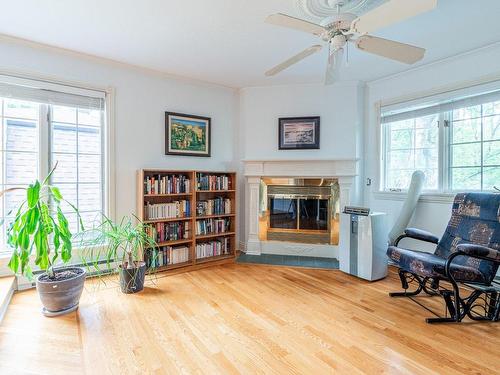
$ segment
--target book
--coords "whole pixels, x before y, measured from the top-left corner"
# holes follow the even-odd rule
[[[217,198],[200,201],[197,202],[196,211],[197,216],[208,216],[213,215],[232,214],[232,203],[230,198],[218,197]]]
[[[146,251],[145,256],[145,260],[147,268],[157,268],[163,266],[171,265],[188,262],[190,257],[189,252],[190,254],[189,247],[185,246],[163,246],[156,249],[150,249]]]
[[[146,203],[144,211],[146,220],[180,218],[190,217],[191,203],[189,200],[180,200],[175,202],[156,204]]]
[[[232,179],[227,175],[213,175],[202,173],[197,173],[197,190],[203,191],[204,190],[232,190]]]
[[[174,222],[170,223],[157,223],[146,226],[146,232],[151,238],[157,242],[173,241],[177,240],[186,239],[190,238],[190,229],[189,222]]]
[[[196,230],[195,228],[196,235],[205,235],[212,234],[229,232],[230,230],[231,220],[228,218],[222,218],[218,219],[204,219],[196,221]]]
[[[190,185],[190,181],[188,177],[184,175],[164,175],[159,174],[155,175],[145,176],[144,183],[144,194],[150,195],[165,194],[180,194],[189,193],[191,189]]]
[[[224,255],[230,254],[230,238],[223,238],[212,241],[206,242],[196,244],[196,258],[201,259],[209,257]]]

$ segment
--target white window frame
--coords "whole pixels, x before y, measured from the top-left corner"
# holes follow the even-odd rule
[[[100,87],[73,81],[57,80],[36,74],[29,75],[22,73],[0,70],[0,78],[2,82],[15,85],[35,85],[37,87],[58,92],[81,95],[85,95],[91,92],[100,92],[104,94],[104,115],[102,127],[103,132],[101,145],[102,149],[103,167],[102,175],[103,177],[103,209],[107,216],[113,220],[115,219],[115,153],[115,89],[112,87]],[[40,125],[39,138],[39,174],[43,176],[47,174],[49,170],[50,155],[41,150],[50,150],[49,146],[50,138],[47,105],[42,105],[40,113]],[[13,274],[8,268],[8,262],[10,258],[10,252],[0,250],[0,277],[6,275]],[[79,248],[74,248],[74,255],[78,256]]]
[[[386,167],[387,163],[386,156],[388,140],[388,133],[384,127],[381,114],[384,107],[394,106],[403,108],[411,106],[418,102],[425,103],[433,99],[445,102],[451,98],[470,95],[471,96],[479,96],[492,91],[500,91],[500,77],[494,77],[493,79],[489,78],[477,82],[473,84],[451,87],[419,94],[413,97],[409,97],[382,102],[376,104],[378,128],[378,134],[380,138],[379,147],[379,171],[378,175],[379,179],[378,189],[375,193],[375,199],[403,200],[406,196],[406,190],[391,190],[386,187]],[[454,196],[458,190],[451,190],[450,141],[451,128],[446,125],[451,123],[450,111],[439,111],[438,168],[439,168],[438,185],[438,190],[424,190],[421,199],[422,201],[447,203],[452,201]]]

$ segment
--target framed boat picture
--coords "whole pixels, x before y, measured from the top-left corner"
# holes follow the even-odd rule
[[[279,150],[289,150],[312,149],[320,149],[320,117],[304,117],[282,118],[279,119]]]
[[[210,157],[211,147],[211,119],[206,117],[169,112],[165,112],[165,154],[170,155],[197,156],[202,157]]]

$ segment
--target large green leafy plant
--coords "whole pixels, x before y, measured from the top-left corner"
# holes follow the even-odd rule
[[[4,190],[0,195],[16,190],[26,190],[26,199],[20,205],[14,218],[7,231],[9,245],[14,249],[8,266],[13,272],[22,274],[31,280],[33,276],[30,260],[32,253],[36,252],[34,262],[40,269],[45,271],[50,279],[55,278],[54,267],[60,257],[63,263],[67,263],[72,258],[72,234],[70,230],[68,221],[60,206],[62,202],[66,202],[77,214],[79,224],[83,230],[83,225],[77,209],[63,198],[59,189],[49,184],[50,178],[55,169],[55,167],[41,183],[38,179],[26,188],[13,188]]]

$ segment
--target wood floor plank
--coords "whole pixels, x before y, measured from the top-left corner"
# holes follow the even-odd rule
[[[260,374],[361,374],[384,373],[411,374],[500,374],[500,324],[467,322],[461,324],[429,325],[423,321],[430,313],[406,299],[390,299],[388,291],[400,290],[397,276],[393,271],[385,280],[370,283],[334,270],[320,270],[238,264],[228,264],[181,274],[156,277],[148,282],[144,291],[136,295],[123,295],[115,281],[109,279],[105,286],[96,287],[95,281],[87,281],[79,310],[63,317],[49,319],[40,315],[40,303],[35,290],[16,293],[0,327],[0,374]],[[440,298],[426,298],[425,304],[436,310],[443,309]]]

